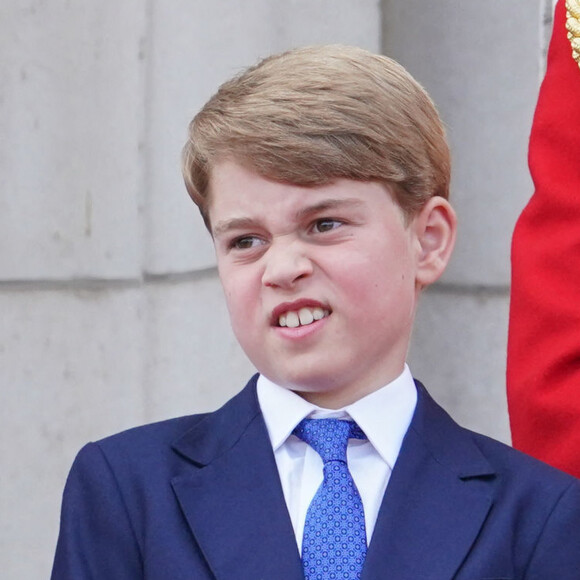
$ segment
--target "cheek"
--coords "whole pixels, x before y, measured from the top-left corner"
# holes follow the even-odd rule
[[[220,270],[220,278],[228,310],[231,318],[232,326],[237,327],[245,320],[249,319],[253,314],[257,305],[257,297],[254,286],[248,278],[239,272],[226,270]]]
[[[245,348],[244,340],[248,337],[251,327],[248,316],[248,309],[245,305],[245,299],[237,292],[224,289],[231,327],[239,343]]]
[[[218,272],[222,289],[230,317],[233,323],[234,316],[237,309],[237,301],[239,297],[239,293],[235,291],[236,283],[235,278],[230,271],[222,266],[218,266]]]
[[[395,315],[399,304],[404,310],[407,301],[414,302],[415,290],[414,274],[411,262],[403,253],[397,256],[395,252],[389,256],[383,254],[379,255],[368,261],[364,266],[353,264],[340,275],[340,285],[344,292],[348,294],[355,308],[361,311],[365,319],[371,318],[378,315],[384,315],[385,311]]]

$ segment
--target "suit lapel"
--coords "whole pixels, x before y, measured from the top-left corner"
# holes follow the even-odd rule
[[[276,578],[299,580],[303,578],[299,554],[284,499],[271,446],[257,400],[254,377],[243,391],[219,410],[207,416],[174,445],[175,450],[190,461],[189,469],[172,480],[172,485],[190,528],[212,572],[218,580],[269,580]],[[476,539],[492,504],[489,482],[493,479],[493,471],[466,431],[457,426],[441,408],[437,406],[419,383],[419,400],[413,420],[404,441],[380,510],[362,575],[363,580],[394,578],[398,580],[448,580],[455,575]]]
[[[461,428],[431,399],[422,386],[418,384],[419,398],[415,415],[405,438],[381,507],[363,571],[362,580],[393,578],[400,580],[448,580],[453,577],[470,550],[480,531],[492,504],[489,481],[493,479],[493,470],[466,432]]]
[[[218,580],[254,580],[280,578],[287,580],[300,580],[302,576],[300,558],[278,475],[273,453],[257,400],[254,377],[242,392],[219,410],[209,415],[174,445],[175,450],[193,462],[192,468],[183,475],[173,479],[172,484],[188,523],[212,572]]]

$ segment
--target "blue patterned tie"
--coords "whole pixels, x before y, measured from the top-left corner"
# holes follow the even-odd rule
[[[367,549],[364,513],[361,498],[347,466],[346,450],[349,438],[367,439],[364,434],[355,422],[335,419],[305,419],[294,429],[293,433],[312,447],[323,459],[324,480],[317,491],[307,511],[302,546],[302,561],[305,580],[356,580],[360,577]]]

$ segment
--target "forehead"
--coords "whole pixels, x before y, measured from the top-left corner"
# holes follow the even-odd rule
[[[227,230],[252,225],[255,221],[282,222],[298,222],[317,214],[338,212],[363,213],[393,211],[402,218],[402,213],[391,192],[386,186],[377,182],[364,182],[346,179],[338,179],[324,185],[310,187],[280,182],[265,178],[254,171],[232,161],[225,161],[217,164],[212,171],[210,181],[208,206],[213,235],[218,235]]]

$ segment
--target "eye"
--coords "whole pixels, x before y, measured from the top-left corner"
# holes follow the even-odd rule
[[[229,249],[237,249],[241,250],[254,248],[262,245],[266,242],[260,238],[255,236],[248,235],[244,236],[241,236],[233,239],[229,244]]]
[[[322,218],[324,219],[319,219],[314,222],[312,229],[315,233],[322,233],[330,231],[335,229],[343,225],[343,222],[335,219],[327,218]]]

